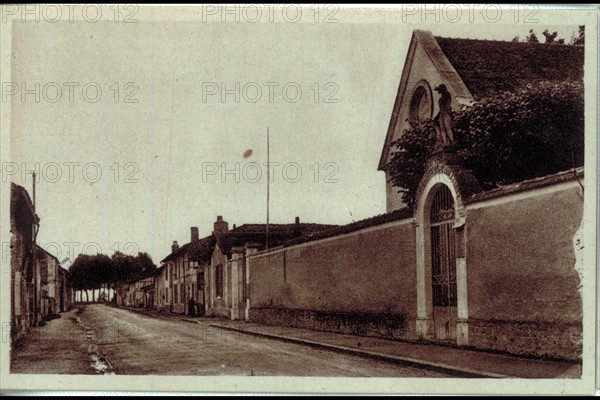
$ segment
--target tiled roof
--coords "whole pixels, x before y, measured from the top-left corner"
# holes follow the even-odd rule
[[[159,276],[165,268],[166,267],[165,265],[161,265],[161,266],[157,268],[154,272],[154,276]]]
[[[241,246],[252,244],[262,247],[266,244],[266,224],[246,224],[224,233],[217,234],[217,239],[220,248],[223,254],[230,255],[232,247]],[[294,238],[309,237],[329,229],[336,227],[336,225],[331,225],[308,223],[301,223],[297,224],[269,224],[269,247],[274,247],[282,245]]]
[[[137,282],[142,281],[146,279],[152,278],[157,274],[155,274],[157,270],[153,270],[153,271],[148,272],[138,277],[136,277],[126,281],[127,282],[124,283],[129,285]]]
[[[435,38],[445,55],[462,79],[475,99],[493,96],[501,91],[512,91],[521,87],[528,83],[547,80],[554,81],[574,80],[583,81],[584,51],[584,46],[483,40],[465,39],[458,39],[437,37]]]
[[[174,259],[179,257],[187,252],[189,254],[190,260],[199,261],[209,259],[212,254],[216,241],[215,235],[211,234],[211,235],[196,241],[193,241],[181,246],[180,248],[170,254],[164,259],[160,262],[166,262]]]
[[[584,175],[584,167],[580,167],[573,170],[563,171],[558,173],[519,182],[512,184],[504,185],[494,189],[487,191],[476,193],[465,199],[464,203],[469,204],[499,197],[506,195],[528,190],[539,188],[550,185],[571,181],[577,179],[581,179]]]
[[[57,257],[52,254],[48,251],[43,248],[37,244],[35,244],[36,249],[44,253],[55,260],[56,261],[58,266],[60,267],[60,263]]]

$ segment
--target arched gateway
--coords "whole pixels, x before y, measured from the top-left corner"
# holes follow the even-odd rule
[[[417,269],[417,315],[416,328],[418,336],[424,339],[454,341],[462,346],[468,344],[468,312],[466,259],[464,245],[465,210],[462,202],[461,189],[463,193],[471,190],[477,183],[470,173],[455,166],[445,165],[444,160],[432,159],[429,164],[417,192],[417,201],[414,214],[417,243],[416,251]]]

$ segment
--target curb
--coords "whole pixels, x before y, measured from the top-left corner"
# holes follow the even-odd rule
[[[510,376],[487,372],[478,371],[467,368],[458,367],[445,364],[425,361],[411,358],[366,351],[348,347],[312,341],[310,340],[257,332],[215,324],[209,324],[209,326],[229,331],[242,333],[258,337],[274,339],[286,342],[310,346],[311,347],[377,360],[435,372],[439,372],[457,377],[470,378],[511,378]],[[191,322],[200,323],[188,319],[187,322]]]

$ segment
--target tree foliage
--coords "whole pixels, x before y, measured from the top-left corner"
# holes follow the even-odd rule
[[[545,38],[545,44],[564,44],[566,43],[564,38],[557,39],[558,35],[558,31],[550,32],[547,28],[541,33]],[[570,42],[567,44],[574,45],[584,45],[585,41],[585,25],[580,25],[577,34],[573,33]],[[521,40],[519,35],[515,36],[512,40],[512,42],[518,42],[522,41],[528,43],[540,43],[539,39],[533,29],[530,29],[528,34]]]
[[[137,256],[127,255],[117,251],[110,257],[103,254],[91,255],[79,254],[69,269],[73,286],[77,290],[88,290],[99,289],[103,287],[115,287],[119,283],[141,278],[153,274],[157,267],[147,253],[138,252]]]
[[[484,189],[554,173],[583,165],[584,155],[584,101],[582,83],[568,81],[563,83],[545,82],[531,84],[514,92],[504,92],[491,99],[486,99],[453,113],[454,150],[458,162],[464,167],[471,170]],[[405,130],[402,136],[393,143],[395,150],[388,165],[392,183],[399,188],[405,203],[411,206],[414,202],[416,190],[423,175],[426,163],[433,153],[435,144],[435,131],[432,120],[428,120]]]

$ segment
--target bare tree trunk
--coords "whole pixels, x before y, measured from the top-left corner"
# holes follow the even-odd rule
[[[85,290],[86,298],[86,302],[89,302],[89,294],[87,289]]]

